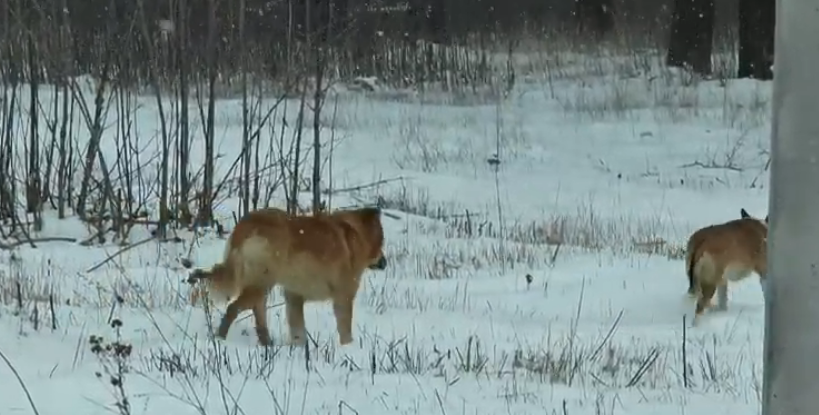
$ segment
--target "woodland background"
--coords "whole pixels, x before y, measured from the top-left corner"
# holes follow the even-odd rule
[[[330,83],[370,77],[394,88],[458,90],[515,84],[513,65],[498,65],[498,56],[511,56],[541,45],[559,45],[580,52],[605,49],[626,53],[659,48],[666,54],[666,63],[705,78],[720,76],[772,79],[774,0],[437,0],[382,1],[352,0],[9,0],[0,3],[0,77],[4,94],[0,114],[0,217],[12,226],[3,233],[22,229],[17,225],[31,220],[37,228],[43,208],[52,207],[63,218],[69,210],[98,228],[101,235],[112,229],[119,233],[141,221],[156,222],[157,235],[164,236],[169,226],[212,225],[214,204],[227,192],[241,193],[244,212],[264,203],[258,179],[260,171],[275,165],[284,172],[279,183],[291,196],[305,188],[313,190],[313,210],[323,207],[318,163],[314,163],[311,180],[297,168],[304,154],[289,155],[295,164],[279,160],[269,165],[259,161],[258,134],[271,120],[272,111],[259,106],[257,97],[302,97],[297,139],[312,122],[313,159],[320,160],[320,115]],[[161,122],[162,153],[147,157],[125,143],[117,160],[105,160],[98,148],[106,128],[119,128],[126,134],[128,120],[115,127],[107,125],[105,115],[111,106],[129,114],[127,94],[155,95]],[[214,177],[215,100],[226,97],[241,97],[244,110],[242,152],[229,177]],[[73,114],[80,113],[89,137],[87,145],[73,146]],[[736,65],[718,75],[711,58],[719,51],[736,55]],[[132,172],[157,163],[156,184],[134,183],[140,176]],[[147,198],[135,194],[144,192],[156,195],[158,215],[146,213]],[[84,75],[96,80],[93,96],[89,98],[78,81]],[[191,165],[190,148],[204,147],[204,165]],[[288,197],[288,209],[299,209],[294,197]]]

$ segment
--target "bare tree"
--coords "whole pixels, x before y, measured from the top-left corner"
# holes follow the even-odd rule
[[[701,75],[710,75],[712,71],[711,57],[713,48],[714,18],[715,9],[713,0],[674,0],[674,11],[672,17],[670,38],[666,60],[667,65],[675,67],[686,67]]]
[[[166,239],[167,226],[171,218],[169,203],[169,170],[171,141],[169,123],[163,101],[162,89],[160,85],[159,63],[157,61],[157,51],[153,48],[152,34],[149,28],[143,0],[138,0],[137,5],[139,18],[138,19],[144,43],[147,47],[147,53],[150,61],[149,70],[150,84],[152,88],[160,120],[161,152],[161,159],[159,169],[160,178],[159,201],[159,217],[156,236],[161,239]]]
[[[314,36],[308,31],[307,49],[312,56],[314,67],[313,75],[315,79],[312,108],[313,112],[313,140],[312,149],[313,153],[312,190],[312,209],[314,216],[322,211],[321,188],[321,112],[324,101],[325,63],[325,52],[326,40],[331,36],[333,1],[329,0],[328,5],[328,18],[325,26],[316,30],[324,35]],[[308,25],[311,8],[308,7]]]
[[[72,93],[75,99],[80,105],[80,109],[90,136],[84,159],[82,181],[76,207],[76,212],[81,218],[85,218],[88,198],[91,191],[93,169],[97,162],[97,158],[100,153],[100,145],[104,128],[104,123],[109,103],[108,96],[110,96],[110,77],[112,62],[116,46],[112,41],[105,49],[101,70],[96,77],[98,84],[96,88],[94,100],[94,109],[92,113],[84,98],[84,93],[76,80],[72,80]],[[109,8],[108,22],[106,26],[106,35],[108,39],[114,39],[114,28],[116,24],[113,0]]]
[[[26,212],[34,215],[34,230],[38,231],[42,230],[42,218],[40,156],[40,134],[39,129],[40,111],[39,107],[40,67],[39,50],[34,39],[34,29],[29,29],[26,34],[28,55],[30,101],[29,116],[29,144],[27,162],[26,195]]]
[[[590,34],[596,38],[599,38],[609,34],[614,29],[614,4],[613,0],[575,0],[575,18],[578,29],[581,33],[586,33]]]
[[[17,222],[17,218],[15,210],[16,190],[15,182],[16,176],[13,166],[15,149],[14,142],[15,118],[19,99],[18,95],[22,76],[17,47],[16,39],[18,26],[11,18],[13,11],[9,1],[2,1],[0,5],[0,12],[2,12],[4,46],[2,52],[0,77],[3,81],[3,96],[8,97],[0,102],[2,106],[0,140],[1,147],[0,152],[0,219],[11,219],[12,225],[12,232]]]
[[[246,215],[250,212],[251,198],[250,181],[251,183],[251,137],[250,129],[253,115],[251,111],[248,94],[248,54],[245,40],[246,22],[246,0],[239,0],[239,35],[240,73],[241,81],[242,109],[242,122],[243,126],[242,137],[242,176],[241,180],[242,210],[242,216]]]
[[[204,164],[203,187],[198,199],[198,205],[197,222],[199,226],[209,226],[213,219],[213,205],[215,194],[215,105],[216,98],[215,89],[218,74],[217,50],[218,32],[216,15],[217,11],[217,0],[207,0],[207,7],[207,79],[208,91],[207,114],[203,116],[205,135],[205,160]]]
[[[773,73],[772,69],[774,53],[774,33],[776,4],[775,0],[739,0],[739,35],[738,78],[751,78],[769,80],[773,78]]]
[[[192,220],[192,216],[189,204],[191,188],[189,173],[190,145],[190,118],[189,109],[190,77],[190,58],[188,36],[189,32],[187,0],[177,0],[175,10],[174,33],[176,41],[175,51],[178,79],[178,112],[179,118],[178,123],[179,129],[177,137],[177,163],[178,173],[177,206],[177,220],[181,226],[189,226]]]

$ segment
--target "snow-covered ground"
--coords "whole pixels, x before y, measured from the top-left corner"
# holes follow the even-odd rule
[[[614,58],[564,55],[548,75],[521,72],[517,84],[505,100],[449,94],[378,90],[366,93],[339,89],[329,96],[322,125],[332,163],[325,166],[324,186],[338,189],[329,201],[334,208],[381,201],[390,215],[384,217],[389,268],[382,272],[367,271],[355,308],[353,345],[339,347],[330,304],[307,305],[307,325],[314,340],[307,349],[257,346],[250,315],[237,321],[225,342],[212,342],[204,309],[190,306],[182,258],[190,258],[195,266],[210,267],[221,255],[224,241],[211,232],[179,232],[180,242],[146,243],[122,252],[115,242],[93,247],[52,241],[0,252],[0,350],[8,363],[0,366],[0,412],[4,414],[100,414],[114,411],[126,398],[131,414],[573,414],[755,414],[760,406],[763,299],[757,283],[749,280],[731,286],[728,312],[709,314],[698,328],[689,327],[694,305],[687,297],[682,248],[688,235],[698,227],[739,217],[740,207],[763,218],[767,211],[767,163],[770,83],[747,81],[696,81],[647,62],[643,71],[628,70]],[[240,151],[242,130],[241,101],[225,99],[217,103],[218,178],[226,172]],[[146,164],[158,145],[156,99],[143,95],[133,116]],[[90,230],[73,218],[58,220],[48,212],[41,235],[86,238]],[[271,332],[280,345],[287,332],[278,292],[268,310]],[[126,357],[92,350],[92,336],[132,345]],[[282,110],[272,128],[263,130],[261,148],[279,146]],[[235,198],[221,202],[218,213],[229,229],[238,204]],[[113,126],[102,140],[107,160],[117,159]],[[137,226],[130,235],[131,243],[147,238],[149,229]],[[155,160],[143,169],[147,181],[155,181]],[[286,111],[292,126],[298,104],[293,100]],[[195,158],[203,155],[203,142],[194,142]],[[277,190],[272,205],[282,206],[282,190]],[[112,109],[107,122],[114,126],[118,114]],[[498,170],[486,161],[498,154]],[[222,310],[215,310],[209,321],[217,323]]]

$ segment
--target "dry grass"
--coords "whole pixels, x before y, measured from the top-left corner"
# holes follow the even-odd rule
[[[501,230],[490,213],[471,211],[454,202],[433,202],[427,192],[404,185],[379,192],[377,198],[359,191],[357,198],[364,200],[370,199],[388,210],[408,214],[402,221],[405,230],[391,238],[386,251],[393,265],[386,272],[387,278],[440,280],[467,277],[477,272],[503,274],[505,268],[535,269],[554,266],[555,262],[568,255],[584,253],[624,256],[638,254],[657,255],[680,260],[684,254],[684,241],[668,241],[665,236],[670,233],[660,218],[622,215],[618,217],[600,217],[593,205],[579,207],[573,214],[551,214],[542,220],[527,222],[507,222]],[[0,299],[4,305],[37,302],[44,304],[51,300],[60,305],[85,306],[107,310],[116,297],[124,298],[126,305],[141,302],[150,309],[186,309],[188,288],[183,282],[185,270],[169,258],[173,256],[163,246],[158,254],[153,248],[147,247],[118,257],[103,271],[91,275],[75,274],[63,265],[56,266],[50,260],[37,257],[27,260],[16,255],[5,270],[0,271]],[[404,302],[412,303],[411,295]]]
[[[758,387],[755,369],[742,359],[722,358],[725,348],[736,346],[734,338],[697,342],[683,338],[679,344],[649,344],[634,339],[616,340],[618,316],[606,333],[596,338],[579,337],[574,333],[529,343],[520,343],[503,346],[488,344],[476,335],[466,335],[459,343],[439,344],[411,336],[387,338],[363,333],[357,340],[359,348],[353,353],[339,350],[333,336],[312,337],[306,349],[296,349],[286,346],[274,346],[269,348],[231,349],[211,340],[189,338],[182,344],[171,344],[134,352],[120,333],[120,324],[129,324],[127,320],[114,319],[113,333],[102,333],[100,337],[111,339],[96,348],[91,347],[106,375],[112,379],[141,378],[164,387],[169,395],[208,414],[206,404],[197,397],[205,390],[221,395],[226,405],[239,405],[231,385],[257,382],[267,386],[275,414],[299,410],[297,401],[281,395],[277,379],[299,379],[312,373],[324,379],[325,373],[344,372],[347,379],[356,375],[376,382],[378,378],[394,375],[407,375],[417,379],[428,377],[441,379],[450,386],[460,382],[480,382],[484,391],[491,384],[498,390],[498,397],[509,402],[536,400],[544,385],[563,385],[587,389],[615,391],[638,390],[646,400],[656,392],[662,395],[673,389],[686,388],[694,391],[716,393],[751,399],[745,391]],[[127,388],[118,389],[121,382],[113,381],[110,386],[114,396],[131,399]],[[684,343],[688,349],[688,356],[680,350]],[[162,338],[176,337],[171,333],[163,333]]]
[[[230,390],[235,381],[267,382],[272,391],[278,378],[343,371],[371,378],[387,375],[442,378],[454,384],[475,379],[497,386],[500,398],[512,402],[533,400],[544,385],[561,385],[619,390],[664,391],[687,383],[692,390],[742,395],[755,384],[755,368],[734,359],[720,359],[723,349],[737,347],[730,339],[715,340],[711,345],[684,339],[679,343],[648,343],[609,336],[580,336],[573,332],[511,344],[498,343],[465,333],[460,342],[442,344],[412,336],[388,338],[363,331],[358,336],[358,353],[341,352],[332,332],[317,333],[306,352],[285,347],[241,350],[180,333],[156,333],[160,338],[188,338],[181,343],[168,341],[166,345],[131,351],[124,357],[111,351],[95,353],[106,376],[116,379],[135,377],[165,385],[168,394],[205,410],[205,404],[197,400],[198,388]],[[407,240],[390,245],[393,265],[384,277],[386,281],[401,281],[401,276],[424,280],[456,279],[477,271],[497,269],[500,263],[532,267],[553,264],[556,249],[574,247],[587,251],[643,252],[654,255],[676,256],[665,243],[635,243],[634,235],[650,236],[657,232],[659,224],[645,221],[601,222],[585,210],[576,215],[551,218],[541,223],[509,226],[502,252],[494,241],[501,237],[492,227],[470,217],[457,215],[457,205],[437,205],[416,195],[416,199],[384,199],[394,210],[397,205],[425,217],[411,232],[432,237],[445,235],[436,245]],[[110,289],[88,305],[102,309],[97,318],[102,321],[129,314],[125,325],[156,312],[182,308],[179,294],[159,275],[154,286],[139,286],[144,283],[122,275],[110,284]],[[384,283],[366,286],[363,301],[377,314],[399,309],[423,314],[433,312],[470,312],[474,305],[467,294],[468,279],[449,292],[441,289],[434,296],[405,285]],[[41,287],[46,276],[19,276],[15,279],[28,281],[30,299],[55,290]],[[25,314],[30,324],[46,327],[50,322],[34,323],[30,304]],[[129,344],[115,335],[99,333],[117,344]],[[682,361],[681,343],[688,342],[688,356]],[[278,395],[274,407],[287,399]],[[41,306],[39,313],[45,317],[48,308]],[[128,398],[128,389],[116,393]],[[616,318],[610,331],[614,331],[620,318]],[[293,407],[273,413],[290,413]]]
[[[601,216],[593,205],[579,206],[575,212],[570,214],[550,214],[541,221],[505,223],[502,230],[489,212],[489,207],[483,212],[473,212],[454,202],[439,202],[431,200],[428,192],[404,184],[400,187],[379,191],[374,200],[382,207],[422,218],[424,220],[413,220],[414,231],[427,236],[440,238],[447,248],[440,249],[434,246],[430,251],[445,252],[449,258],[458,258],[459,263],[471,262],[482,267],[496,267],[502,262],[532,266],[543,266],[544,253],[547,261],[559,247],[578,249],[585,252],[603,252],[627,255],[638,253],[661,255],[674,259],[682,258],[685,241],[667,241],[663,236],[669,233],[660,217],[649,217],[637,215]],[[498,244],[491,241],[504,241],[505,253],[498,252]],[[403,247],[396,250],[399,255],[410,248]],[[467,245],[472,252],[465,252]]]
[[[334,338],[316,338],[311,341],[310,365],[316,367],[344,367],[353,372],[363,372],[370,376],[382,374],[410,374],[418,376],[462,376],[466,374],[498,380],[513,376],[520,380],[541,383],[572,385],[601,385],[606,387],[659,389],[681,387],[683,379],[678,368],[682,366],[677,348],[651,345],[585,343],[579,344],[568,339],[552,340],[547,343],[511,346],[508,350],[488,349],[478,337],[466,336],[463,344],[449,347],[433,344],[424,344],[405,337],[389,339],[365,337],[359,340],[364,353],[353,356],[338,349]],[[146,351],[134,365],[144,374],[159,377],[187,376],[206,378],[215,370],[229,376],[249,376],[255,379],[269,377],[281,360],[300,359],[303,352],[284,346],[273,346],[269,349],[258,348],[242,351],[236,350],[226,353],[224,345],[213,351],[207,340],[192,341],[185,347],[176,346],[171,350],[161,347]],[[739,375],[732,363],[719,361],[709,350],[703,350],[702,354],[688,363],[693,383],[701,387],[731,388],[736,386],[719,383],[734,381],[727,378],[729,374]]]

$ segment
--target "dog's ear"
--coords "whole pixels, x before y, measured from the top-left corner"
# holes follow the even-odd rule
[[[743,208],[741,208],[741,213],[740,211],[741,217],[742,219],[749,218],[750,218],[750,216],[747,211]]]

